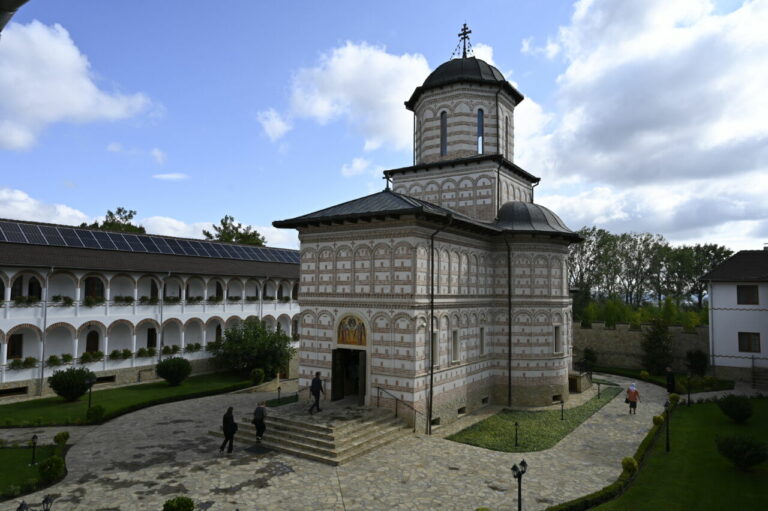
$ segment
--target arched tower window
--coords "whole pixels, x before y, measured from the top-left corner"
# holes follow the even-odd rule
[[[504,132],[505,136],[504,145],[504,154],[507,159],[510,159],[509,154],[509,117],[505,115],[505,125]]]
[[[440,115],[440,155],[444,157],[447,153],[447,112],[443,111]]]
[[[483,154],[484,150],[484,113],[483,109],[479,109],[477,113],[477,154]]]

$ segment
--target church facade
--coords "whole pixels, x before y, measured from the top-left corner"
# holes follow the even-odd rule
[[[324,377],[331,400],[355,396],[360,404],[399,407],[399,412],[429,431],[432,425],[444,424],[487,404],[538,406],[568,399],[568,376],[571,366],[571,302],[568,291],[566,259],[569,244],[581,241],[553,212],[532,202],[538,178],[514,164],[514,109],[524,98],[496,68],[477,58],[464,56],[441,64],[404,104],[414,114],[413,166],[384,171],[388,184],[384,191],[295,218],[274,222],[275,227],[298,228],[300,241],[300,386],[306,386],[317,370]]]

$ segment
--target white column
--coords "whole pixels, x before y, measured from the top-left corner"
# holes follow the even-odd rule
[[[106,370],[107,358],[108,360],[109,352],[109,338],[108,333],[105,333],[104,338],[104,347],[103,351],[104,355],[103,362],[102,360],[103,369]]]
[[[9,285],[6,286],[4,290],[4,295],[3,299],[6,305],[4,313],[5,319],[8,319],[9,315],[10,307],[9,308],[11,293],[11,287],[10,283],[12,278],[13,277],[9,278]]]
[[[73,354],[72,352],[73,359],[77,359],[78,355],[78,332],[76,331],[74,336],[73,337],[73,344],[72,346],[73,350]]]
[[[245,295],[246,297],[246,284],[247,282],[241,279],[241,283],[242,287],[241,292],[241,298],[240,303],[241,301],[241,308],[240,306],[241,311],[245,311],[245,306],[246,300]]]
[[[137,349],[137,344],[136,335],[135,328],[132,334],[132,345],[131,349],[133,354],[132,356],[131,363],[131,367],[135,367],[135,362],[136,358],[135,353]]]
[[[132,312],[134,316],[136,314],[136,310],[138,299],[138,281],[134,281],[133,297]]]
[[[77,286],[75,290],[75,317],[79,316],[80,305],[81,293],[80,283],[79,280],[76,284]]]
[[[185,349],[185,330],[183,326],[183,324],[181,328],[180,326],[180,343],[181,353],[184,353]]]
[[[0,342],[0,383],[5,382],[5,367],[7,363],[7,338],[5,342]]]
[[[207,345],[207,325],[203,323],[202,332],[202,345],[204,351]]]
[[[111,288],[111,279],[107,279],[107,284],[105,288],[105,307],[106,315],[109,316],[110,310]]]
[[[203,279],[203,313],[207,312],[208,290],[208,280]]]
[[[182,280],[182,282],[180,288],[181,313],[183,314],[185,313],[186,303],[186,280]]]

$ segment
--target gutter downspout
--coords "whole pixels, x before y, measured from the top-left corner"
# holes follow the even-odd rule
[[[711,280],[708,283],[708,290],[709,306],[708,310],[709,322],[708,328],[709,332],[709,341],[710,347],[711,365],[713,372],[713,376],[716,376],[716,358],[714,348],[715,347],[714,340],[713,314],[714,309],[713,294],[712,292],[713,288],[713,284]]]
[[[533,184],[531,188],[531,203],[534,203],[534,188],[538,186],[540,182],[537,182]]]
[[[38,395],[42,396],[44,380],[45,364],[45,350],[47,338],[47,315],[49,291],[49,280],[51,273],[55,270],[52,266],[47,274],[46,272],[43,300],[43,326],[41,339],[42,345],[40,367],[41,365],[40,374],[40,378],[39,382]]]
[[[434,236],[441,232],[450,226],[453,220],[453,216],[448,213],[448,223],[435,231],[430,236],[430,319],[429,340],[430,345],[430,370],[429,387],[428,404],[426,426],[426,434],[431,435],[432,426],[433,398],[434,365],[436,342],[435,343],[434,320]]]
[[[505,238],[505,242],[507,249],[507,260],[508,282],[508,294],[507,307],[508,323],[507,327],[508,331],[508,337],[507,341],[508,347],[508,407],[512,407],[512,279],[511,250],[509,240]]]

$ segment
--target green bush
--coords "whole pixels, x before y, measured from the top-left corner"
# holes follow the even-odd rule
[[[680,395],[676,393],[672,393],[670,394],[669,395],[669,401],[673,407],[674,406],[677,405],[680,400]]]
[[[86,296],[83,300],[83,304],[87,307],[92,307],[100,305],[104,303],[105,299],[102,297],[90,296]]]
[[[752,416],[752,405],[748,397],[731,394],[720,399],[717,403],[722,412],[737,424],[741,424],[747,421]]]
[[[150,356],[149,353],[147,349],[143,347],[142,347],[137,350],[136,355],[137,358],[146,358]]]
[[[590,348],[584,348],[582,359],[584,364],[585,370],[591,371],[594,366],[597,365],[597,361],[598,359],[597,354],[594,349]]]
[[[694,350],[692,351],[687,351],[686,356],[686,365],[691,374],[701,377],[704,377],[708,368],[709,359],[706,353],[701,350]]]
[[[753,438],[739,435],[725,436],[718,435],[715,440],[719,453],[731,461],[739,470],[746,471],[753,466],[761,463],[768,459],[768,444]]]
[[[263,369],[259,368],[254,368],[250,373],[250,377],[255,385],[259,385],[260,384],[264,381],[265,377],[265,373]]]
[[[13,359],[8,362],[7,367],[10,370],[19,370],[24,368],[23,365],[23,361],[20,359]]]
[[[55,393],[63,398],[67,401],[76,401],[85,393],[96,379],[96,375],[91,371],[82,367],[71,367],[65,370],[55,371],[53,375],[48,378],[48,384]]]
[[[121,358],[124,359],[129,359],[133,356],[133,352],[129,349],[126,348],[121,351]]]
[[[55,455],[44,460],[38,467],[39,474],[42,481],[47,484],[54,482],[64,477],[66,473],[66,468],[64,460],[61,456]]]
[[[195,506],[193,500],[188,497],[180,496],[166,501],[163,506],[162,511],[193,511]]]
[[[64,307],[65,306],[73,306],[74,302],[74,300],[73,298],[68,296],[64,296],[62,299]]]
[[[622,461],[622,468],[630,477],[634,475],[638,470],[638,464],[636,460],[632,457],[625,457]]]
[[[648,371],[642,370],[640,373],[640,379],[647,381],[650,377],[650,375]]]
[[[660,415],[657,415],[653,417],[653,424],[657,426],[661,426],[664,422],[664,417]]]
[[[73,357],[71,354],[65,353],[66,354],[62,354],[61,359],[63,363],[67,364],[72,362],[73,361]]]
[[[123,358],[122,356],[122,352],[120,350],[116,349],[110,353],[109,358],[111,360],[119,360]]]
[[[63,447],[66,444],[70,437],[69,433],[65,431],[64,431],[57,433],[54,437],[54,442],[58,445]]]
[[[148,347],[147,350],[148,356],[152,357],[156,356],[157,352],[156,348],[154,347]]]
[[[190,343],[185,346],[185,351],[190,353],[193,352],[197,352],[201,350],[201,344],[199,343]]]
[[[104,407],[100,405],[94,405],[87,410],[86,416],[86,420],[90,423],[99,423],[103,418],[106,412]]]
[[[55,367],[61,365],[61,359],[56,355],[50,355],[46,361],[46,365],[49,367]]]
[[[26,357],[23,359],[22,366],[24,368],[32,368],[36,367],[37,363],[37,359],[33,357]]]
[[[92,353],[87,351],[83,353],[82,353],[80,357],[80,363],[83,364],[90,363],[94,361]]]
[[[166,345],[162,347],[161,353],[164,355],[171,355],[172,353],[172,349],[170,345]]]
[[[287,367],[288,363],[295,352],[295,348],[291,347],[291,338],[279,329],[275,331],[268,329],[263,322],[257,319],[248,319],[241,324],[225,329],[223,342],[216,342],[211,351],[213,355],[212,360],[215,366],[235,371],[247,376],[255,368],[262,368],[268,377],[275,375],[282,368]]]
[[[180,385],[190,374],[192,369],[189,361],[181,357],[172,357],[161,361],[156,365],[157,375],[164,379],[172,386]]]

